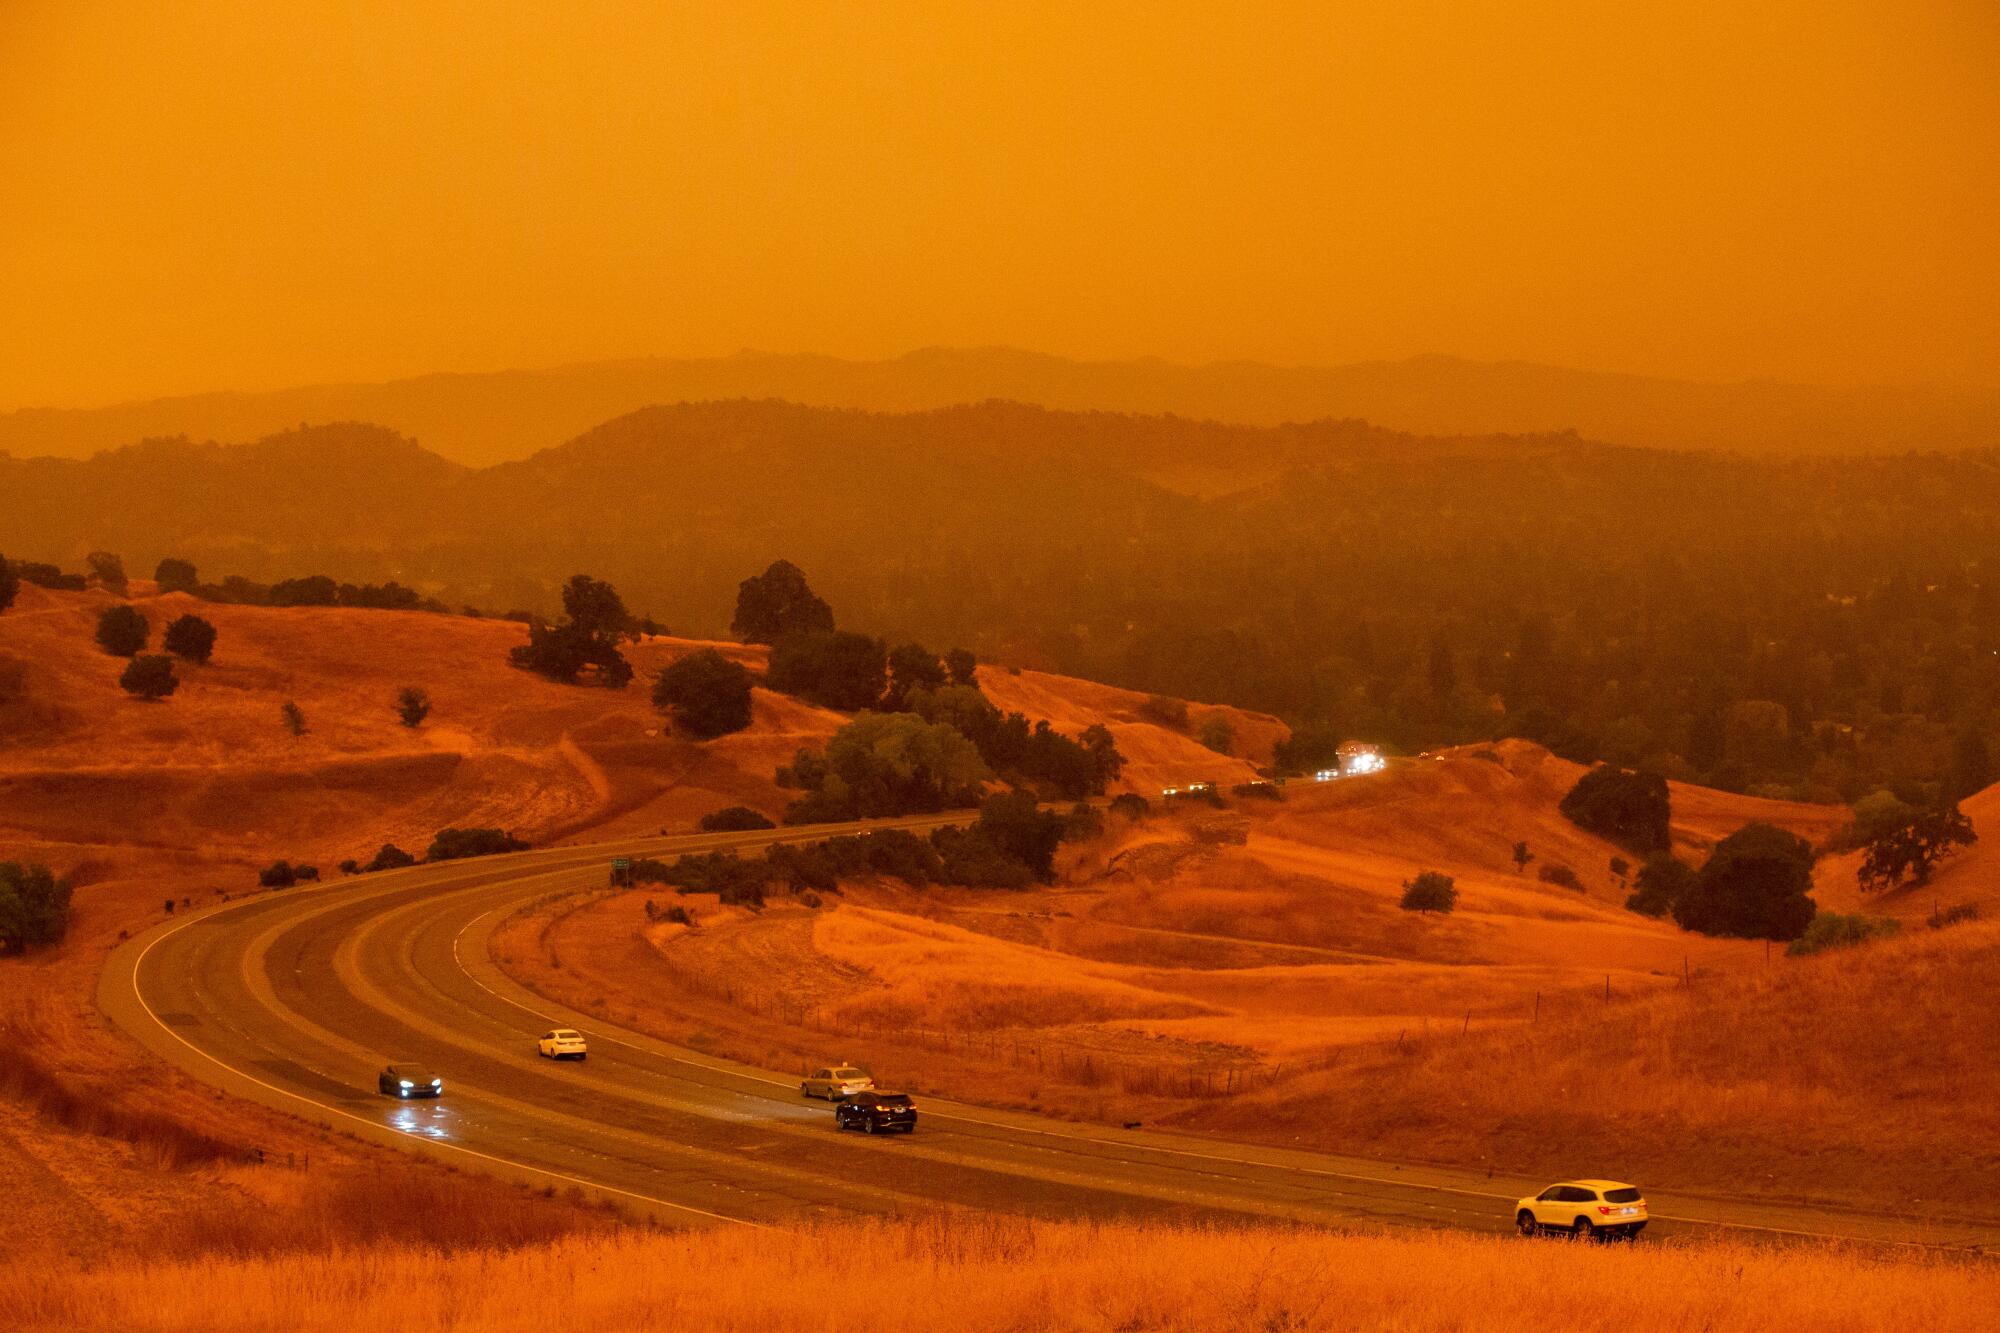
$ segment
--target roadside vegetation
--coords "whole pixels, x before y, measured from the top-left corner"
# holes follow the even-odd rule
[[[1344,1234],[1269,1224],[1220,1229],[1161,1222],[1084,1223],[961,1213],[773,1232],[729,1227],[684,1233],[584,1232],[555,1241],[467,1253],[419,1241],[236,1257],[119,1259],[77,1272],[17,1264],[0,1274],[0,1303],[29,1328],[284,1328],[327,1319],[352,1328],[540,1330],[559,1309],[562,1327],[580,1332],[692,1326],[725,1333],[825,1330],[829,1310],[866,1311],[870,1324],[890,1329],[1157,1331],[1368,1329],[1512,1330],[1542,1325],[1593,1333],[1757,1333],[1775,1327],[1854,1333],[1904,1325],[1953,1333],[1984,1327],[2000,1289],[1992,1268],[1974,1262],[1909,1255],[1867,1259],[1843,1251],[1718,1242],[1612,1248],[1443,1234]],[[416,1215],[432,1198],[377,1213]]]

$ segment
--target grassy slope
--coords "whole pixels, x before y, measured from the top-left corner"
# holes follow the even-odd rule
[[[1334,1236],[1302,1229],[1203,1230],[958,1217],[780,1233],[735,1229],[684,1236],[582,1237],[516,1251],[447,1255],[411,1247],[382,1247],[340,1254],[111,1264],[63,1281],[20,1267],[0,1275],[0,1303],[23,1328],[223,1329],[356,1328],[524,1330],[615,1330],[694,1327],[726,1333],[825,1328],[854,1322],[892,1330],[1075,1330],[1557,1329],[1653,1333],[1699,1328],[1721,1333],[1786,1327],[1857,1333],[1891,1326],[1963,1331],[1987,1326],[2000,1284],[1991,1266],[1911,1258],[1877,1262],[1837,1252],[1729,1245],[1612,1247],[1443,1236]]]
[[[617,896],[520,924],[502,939],[508,965],[552,993],[611,1018],[779,1065],[840,1053],[922,1089],[1100,1118],[1174,1122],[1213,1132],[1406,1158],[1497,1164],[1513,1170],[1637,1176],[1659,1185],[1729,1188],[1740,1179],[1777,1194],[1900,1208],[1928,1198],[1980,1213],[2000,1187],[2000,1134],[1984,1052],[2000,1048],[1992,1012],[1966,1000],[2000,981],[2000,954],[1987,927],[1919,935],[1883,948],[1795,961],[1756,942],[1707,939],[1625,912],[1608,845],[1564,821],[1555,806],[1582,769],[1517,742],[1407,764],[1377,778],[1291,789],[1284,803],[1115,824],[1103,843],[1071,854],[1063,883],[1035,894],[906,891],[863,883],[827,912],[779,902],[755,917],[694,901],[699,929],[645,922],[640,895]],[[1843,811],[1676,788],[1676,843],[1689,856],[1750,819],[1769,819],[1818,840],[1840,824]],[[1423,867],[1455,874],[1462,899],[1450,918],[1418,918],[1395,908],[1402,881]],[[1582,892],[1539,881],[1534,869],[1554,861],[1577,871]],[[1254,1090],[1233,1100],[1204,1095],[1232,1067]],[[1508,854],[1524,838],[1538,857],[1522,875]],[[1242,843],[1203,840],[1216,827]]]
[[[25,587],[0,622],[0,860],[44,861],[77,884],[70,939],[59,948],[0,962],[0,1003],[10,1036],[48,1054],[50,1076],[83,1100],[197,1123],[226,1144],[304,1153],[311,1145],[258,1111],[221,1101],[141,1059],[97,1020],[91,999],[100,962],[122,933],[160,920],[163,902],[254,891],[254,869],[280,857],[332,867],[391,840],[419,854],[440,826],[499,825],[537,842],[689,828],[702,813],[739,802],[778,812],[787,798],[771,776],[802,745],[824,743],[842,716],[757,689],[751,730],[701,745],[671,735],[638,683],[620,693],[557,686],[506,666],[506,650],[524,639],[520,625],[430,614],[216,606],[134,584],[134,605],[151,620],[155,649],[169,619],[192,610],[214,622],[220,634],[211,665],[181,668],[182,688],[160,704],[131,700],[116,684],[124,665],[91,642],[97,614],[114,598]],[[1191,741],[1136,721],[1137,697],[1068,682],[1085,697],[1065,702],[1060,678],[988,673],[997,690],[1026,679],[1067,729],[1103,719],[1147,757],[1134,765],[1141,782],[1182,779],[1214,758]],[[392,710],[397,690],[411,683],[429,690],[435,709],[421,730],[402,728]],[[661,637],[627,649],[641,676],[700,644]],[[280,721],[285,700],[303,708],[309,729],[296,737]],[[764,650],[724,644],[720,649],[760,671]],[[1124,711],[1099,717],[1089,705],[1103,698]],[[0,1154],[24,1171],[34,1153]],[[1268,721],[1245,716],[1240,730],[1252,735]]]

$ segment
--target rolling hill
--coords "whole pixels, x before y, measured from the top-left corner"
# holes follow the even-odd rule
[[[362,420],[381,423],[462,464],[481,465],[524,458],[612,418],[649,405],[713,399],[782,398],[816,406],[905,413],[1000,398],[1067,410],[1162,414],[1252,425],[1359,418],[1396,430],[1432,434],[1525,434],[1570,431],[1627,445],[1681,449],[1730,449],[1764,453],[1891,452],[1989,447],[2000,442],[2000,391],[1934,386],[1829,389],[1767,381],[1712,384],[1438,356],[1322,367],[1230,362],[1188,367],[1157,360],[1082,362],[1005,348],[932,348],[877,362],[749,352],[712,360],[635,359],[529,371],[430,375],[384,383],[325,385],[262,393],[215,393],[81,410],[28,408],[0,415],[0,452],[78,458],[155,435],[247,442],[306,422]]]

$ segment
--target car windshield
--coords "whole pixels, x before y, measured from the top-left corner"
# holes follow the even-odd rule
[[[905,1106],[910,1104],[910,1099],[906,1094],[892,1093],[890,1094],[876,1094],[873,1100],[878,1104],[893,1106]]]
[[[1641,1197],[1640,1190],[1630,1187],[1606,1190],[1603,1196],[1606,1201],[1621,1204],[1638,1202]]]
[[[414,1081],[428,1081],[433,1077],[428,1069],[420,1066],[410,1065],[391,1066],[391,1073],[398,1078]]]

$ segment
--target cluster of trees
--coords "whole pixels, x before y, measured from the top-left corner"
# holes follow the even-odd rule
[[[0,954],[17,953],[62,942],[68,927],[72,889],[68,881],[53,874],[45,865],[0,862]]]
[[[1802,935],[1815,917],[1816,906],[1810,895],[1815,851],[1805,839],[1762,821],[1750,823],[1718,842],[1698,871],[1687,866],[1665,851],[1657,852],[1641,866],[1626,906],[1650,917],[1670,915],[1683,928],[1714,936],[1790,941]]]
[[[810,587],[798,566],[782,560],[741,584],[732,627],[749,641],[771,644],[767,686],[830,708],[862,714],[836,734],[823,756],[804,750],[779,775],[779,783],[807,792],[787,811],[787,822],[810,823],[929,811],[975,803],[983,784],[997,776],[1036,788],[1057,799],[1077,800],[1104,792],[1124,763],[1108,730],[1096,724],[1074,739],[1016,712],[1002,713],[978,689],[976,658],[957,648],[941,656],[914,642],[890,649],[884,641],[835,629],[832,610]],[[704,674],[720,677],[721,669],[710,663]]]
[[[121,603],[105,609],[99,616],[95,632],[96,643],[108,653],[132,659],[120,676],[121,688],[142,699],[160,699],[174,694],[180,682],[174,666],[174,658],[198,665],[209,662],[218,636],[215,627],[202,617],[186,613],[170,622],[162,639],[166,654],[144,654],[152,632],[149,620],[134,607]]]
[[[669,863],[642,857],[631,866],[631,881],[664,883],[683,893],[716,893],[724,903],[759,906],[774,883],[796,893],[837,892],[840,879],[866,875],[893,876],[921,889],[932,884],[1016,888],[1053,881],[1055,853],[1063,840],[1089,836],[1103,827],[1095,811],[1083,806],[1067,816],[1043,809],[1026,793],[1001,793],[982,801],[978,819],[968,826],[936,829],[927,840],[905,829],[878,830],[799,844],[777,844],[752,857],[725,851],[685,855]]]

